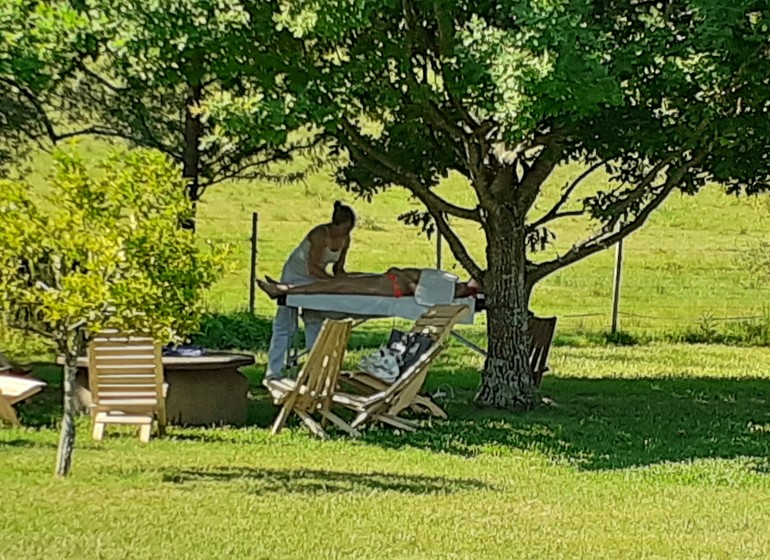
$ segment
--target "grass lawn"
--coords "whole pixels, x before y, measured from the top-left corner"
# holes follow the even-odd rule
[[[242,428],[185,429],[172,427],[168,436],[143,445],[129,433],[116,433],[100,443],[91,441],[86,419],[81,420],[72,478],[60,482],[52,477],[60,399],[56,386],[19,407],[27,429],[0,429],[0,486],[4,490],[0,518],[0,559],[119,558],[375,558],[676,558],[766,558],[770,543],[770,353],[762,348],[737,349],[717,346],[662,345],[622,348],[555,347],[552,360],[553,375],[546,377],[541,393],[552,403],[525,415],[479,410],[469,405],[481,360],[454,344],[431,372],[428,389],[453,387],[446,402],[451,419],[410,435],[384,429],[366,432],[360,441],[337,434],[322,443],[295,426],[273,438],[266,429],[276,412],[259,385],[262,368],[248,369],[254,392],[249,426]],[[37,372],[57,385],[60,372],[53,366],[39,366]]]
[[[129,433],[116,434],[99,443],[91,441],[87,419],[80,420],[73,475],[63,482],[52,477],[61,399],[59,368],[41,362],[34,371],[51,383],[44,393],[19,406],[25,429],[0,428],[0,559],[120,558],[298,558],[438,558],[673,558],[768,558],[770,536],[770,349],[666,344],[623,347],[601,345],[581,335],[608,329],[611,304],[613,252],[604,252],[555,275],[536,287],[532,308],[540,315],[558,315],[557,341],[542,392],[548,403],[529,413],[511,414],[477,409],[470,404],[482,361],[463,347],[453,345],[429,375],[428,390],[445,390],[450,421],[436,422],[414,435],[375,429],[356,441],[338,435],[322,443],[295,428],[270,438],[267,428],[277,412],[259,384],[264,371],[264,353],[248,371],[253,386],[249,425],[243,428],[171,429],[168,437],[143,445]],[[704,332],[714,327],[702,318],[764,315],[770,287],[750,274],[747,260],[767,229],[767,203],[728,198],[712,187],[693,197],[674,195],[625,246],[621,328],[636,334],[681,330],[703,322]],[[240,183],[218,185],[206,194],[199,211],[200,236],[235,244],[234,270],[217,285],[208,302],[212,310],[229,313],[247,304],[251,211],[260,212],[259,274],[277,275],[286,256],[313,224],[327,220],[336,197],[354,203],[360,219],[349,260],[349,270],[381,271],[390,266],[434,266],[435,244],[395,221],[398,214],[417,206],[398,189],[383,194],[370,203],[356,200],[333,184],[328,174],[318,174],[299,187]],[[263,348],[275,306],[259,293],[257,318],[228,315],[208,322],[208,341],[218,337],[224,346]],[[35,341],[0,331],[0,349],[23,361],[36,354],[51,361]],[[554,251],[564,251],[585,229],[585,223],[567,223],[558,230]],[[555,174],[539,206],[541,212],[577,169],[569,166]],[[381,325],[365,328],[353,337],[352,348],[376,344],[386,335]],[[440,187],[455,202],[472,205],[471,193],[454,177]],[[459,226],[473,254],[483,261],[483,237],[477,229]],[[49,160],[41,155],[29,180],[42,189]],[[102,154],[104,146],[93,142],[80,145],[86,156]],[[471,338],[484,339],[482,316]],[[445,247],[443,269],[455,269]],[[587,189],[606,186],[600,176]],[[765,318],[761,340],[770,341]]]
[[[750,199],[729,197],[713,186],[694,196],[674,194],[652,216],[646,226],[625,241],[621,301],[621,328],[636,334],[676,330],[696,326],[707,318],[758,316],[767,315],[766,302],[770,296],[770,284],[750,273],[750,259],[769,227],[767,196]],[[395,188],[374,197],[371,203],[357,198],[335,185],[330,169],[311,176],[302,184],[279,185],[255,181],[223,183],[206,192],[199,206],[199,229],[201,237],[234,245],[233,269],[214,289],[208,301],[210,308],[227,312],[248,306],[251,221],[252,212],[259,212],[258,274],[278,276],[285,258],[313,225],[330,220],[333,201],[338,198],[354,206],[359,219],[348,260],[348,270],[383,271],[392,266],[436,266],[436,243],[397,221],[398,214],[420,207],[404,190]],[[531,307],[540,315],[558,315],[560,333],[609,330],[612,300],[614,252],[610,249],[551,276],[536,287]],[[587,234],[588,222],[574,218],[558,225],[554,245],[545,253],[532,256],[538,261],[564,251]],[[565,166],[554,172],[536,206],[533,219],[545,212],[560,193],[561,188],[582,170],[576,166]],[[450,176],[438,190],[454,202],[471,207],[477,203],[471,190],[458,176]],[[472,254],[483,264],[485,248],[483,234],[475,224],[453,222]],[[33,173],[24,176],[39,188],[45,187],[52,160],[42,153],[33,160]],[[78,148],[86,159],[102,157],[108,148],[104,142],[83,140]],[[586,195],[608,187],[607,178],[597,173],[576,194]],[[274,313],[275,305],[259,291],[256,311],[268,317]],[[442,268],[464,275],[444,244]]]

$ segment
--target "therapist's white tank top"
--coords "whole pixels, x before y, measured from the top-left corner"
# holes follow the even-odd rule
[[[310,275],[308,268],[310,248],[310,242],[307,235],[302,241],[292,252],[288,258],[283,268],[281,281],[290,283],[305,282],[312,282],[315,278]],[[333,251],[326,247],[323,254],[322,261],[323,267],[338,262],[341,255],[342,249]]]

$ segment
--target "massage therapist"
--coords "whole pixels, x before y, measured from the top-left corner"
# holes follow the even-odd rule
[[[311,283],[318,279],[326,279],[345,275],[345,262],[351,239],[350,234],[355,225],[355,215],[352,208],[336,200],[330,222],[313,227],[289,256],[283,267],[280,282],[298,285]],[[297,309],[279,305],[272,326],[272,335],[268,355],[268,363],[265,379],[282,377],[285,361],[297,320]],[[303,320],[305,327],[305,343],[308,350],[312,348],[323,324],[323,316],[315,313],[303,312]],[[326,268],[332,264],[331,274]]]

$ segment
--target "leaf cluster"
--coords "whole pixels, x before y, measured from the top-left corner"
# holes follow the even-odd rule
[[[225,267],[229,248],[225,246],[212,247],[194,239],[192,232],[181,227],[193,210],[182,189],[179,169],[160,154],[146,150],[117,152],[90,169],[72,153],[56,150],[56,167],[48,199],[43,202],[33,201],[27,184],[6,180],[0,183],[0,309],[6,322],[12,326],[37,332],[66,345],[78,332],[88,335],[106,327],[151,333],[163,341],[179,340],[196,329],[202,310],[204,292],[219,278]]]

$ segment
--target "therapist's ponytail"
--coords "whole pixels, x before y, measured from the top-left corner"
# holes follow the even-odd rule
[[[334,202],[334,208],[332,216],[332,224],[337,226],[346,224],[350,224],[352,228],[356,221],[356,217],[352,208],[343,204],[339,200]]]

